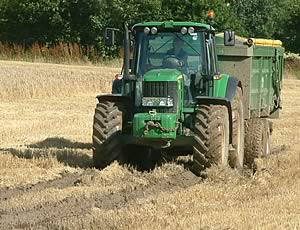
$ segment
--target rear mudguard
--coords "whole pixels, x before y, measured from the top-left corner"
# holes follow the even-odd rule
[[[197,104],[206,104],[223,105],[227,107],[229,115],[230,131],[229,129],[230,137],[230,143],[232,143],[232,136],[233,132],[232,127],[233,123],[232,118],[232,103],[237,87],[241,87],[243,91],[242,86],[240,81],[239,81],[235,78],[225,74],[222,74],[220,79],[218,80],[214,80],[214,95],[213,97],[201,96],[196,97]]]
[[[243,90],[241,82],[235,78],[230,76],[226,74],[221,74],[219,80],[214,80],[214,90],[213,97],[220,98],[225,98],[229,101],[231,102],[235,95],[236,89],[238,87],[239,87]]]

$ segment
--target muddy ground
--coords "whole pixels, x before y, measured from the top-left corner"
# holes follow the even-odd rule
[[[85,104],[92,97],[88,96],[80,102],[83,109],[76,108],[76,115],[80,109],[83,116],[73,118],[75,122],[73,129],[83,131],[77,134],[71,133],[62,119],[60,128],[66,130],[58,137],[48,136],[43,133],[45,123],[52,123],[51,119],[40,119],[36,126],[38,134],[33,132],[37,140],[30,139],[30,127],[22,123],[17,127],[11,126],[12,137],[17,136],[19,130],[23,144],[13,142],[2,145],[0,152],[0,229],[300,229],[300,223],[300,92],[300,80],[284,80],[283,109],[280,120],[274,121],[274,133],[272,139],[272,155],[265,159],[257,159],[258,170],[253,174],[249,169],[243,173],[227,168],[212,168],[207,171],[207,178],[197,177],[184,166],[181,161],[167,162],[151,171],[138,171],[130,166],[120,165],[116,162],[101,171],[92,167],[91,151],[90,134],[84,123],[90,124],[94,104]],[[66,111],[58,110],[59,114],[69,114],[73,107],[71,105]],[[9,115],[5,123],[8,124],[9,119],[16,121],[20,117]],[[39,102],[28,100],[25,105],[28,107]],[[49,133],[56,129],[47,126]],[[6,104],[1,104],[3,112]],[[28,138],[23,135],[27,132]],[[53,103],[46,106],[51,107]]]

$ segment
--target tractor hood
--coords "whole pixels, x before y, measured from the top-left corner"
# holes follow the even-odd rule
[[[151,70],[147,72],[144,76],[144,81],[177,81],[180,79],[182,79],[182,73],[179,71],[175,69],[154,69],[156,70]]]

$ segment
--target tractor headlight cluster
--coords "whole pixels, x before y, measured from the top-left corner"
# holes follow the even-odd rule
[[[193,27],[186,28],[188,27],[182,27],[181,29],[181,33],[184,35],[188,33],[191,34],[195,32],[195,28]]]
[[[158,28],[157,27],[153,27],[150,29],[149,27],[145,27],[144,29],[144,33],[147,35],[150,34],[151,31],[151,34],[157,34],[158,30]]]
[[[173,98],[167,97],[169,98],[159,97],[143,97],[142,100],[142,106],[147,107],[173,107],[174,103]]]

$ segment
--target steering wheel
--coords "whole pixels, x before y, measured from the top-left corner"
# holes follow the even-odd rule
[[[171,68],[180,69],[183,65],[182,61],[175,55],[169,55],[165,56],[162,62],[163,67],[167,68]]]

